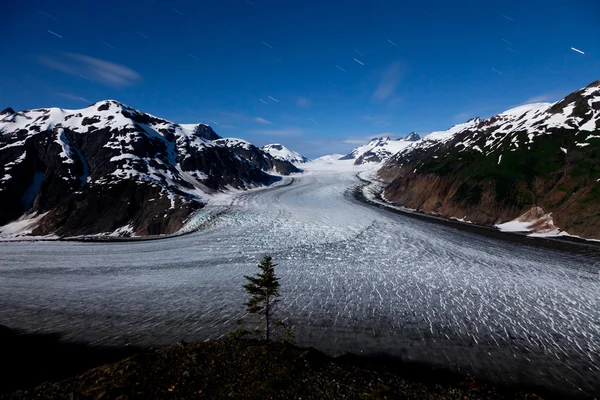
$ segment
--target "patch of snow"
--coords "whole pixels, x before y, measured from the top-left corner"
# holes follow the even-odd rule
[[[40,214],[34,213],[26,214],[18,219],[3,226],[0,226],[0,240],[8,240],[21,239],[24,237],[30,236],[32,232],[37,226],[39,222],[47,213]],[[37,236],[34,238],[41,238]]]
[[[135,237],[133,225],[129,224],[115,230],[115,231],[109,234],[108,236],[129,237],[133,237],[134,235]]]
[[[252,143],[249,142],[245,140],[237,138],[222,138],[213,141],[215,144],[231,148],[232,147],[241,147],[247,150],[251,150]]]
[[[542,208],[534,206],[528,211],[514,220],[495,225],[500,230],[504,232],[530,232],[541,233],[549,235],[557,235],[560,231],[554,224],[550,213],[545,213]]]
[[[449,140],[457,134],[466,130],[471,129],[479,124],[481,120],[477,118],[471,120],[461,124],[454,125],[450,129],[442,131],[435,131],[428,134],[423,138],[423,142],[444,142]]]
[[[68,138],[65,133],[62,128],[57,131],[55,142],[59,144],[63,148],[59,156],[64,159],[64,163],[70,164],[74,164],[76,162],[72,158],[72,150]]]
[[[554,103],[542,102],[539,103],[532,103],[519,106],[510,109],[498,114],[499,116],[520,117],[525,114],[530,114],[533,110],[533,113],[540,112],[544,112],[548,110]]]
[[[596,128],[596,124],[597,118],[592,118],[578,128],[582,131],[594,131],[599,130]]]

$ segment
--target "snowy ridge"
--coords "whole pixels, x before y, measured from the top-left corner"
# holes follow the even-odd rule
[[[246,150],[250,150],[253,145],[249,142],[245,140],[237,138],[222,138],[221,139],[217,139],[214,143],[230,148],[235,148],[239,147],[244,149]]]
[[[589,140],[600,139],[597,135],[590,134],[600,128],[600,80],[585,87],[554,103],[535,103],[518,106],[487,119],[474,118],[462,124],[458,124],[447,130],[432,132],[424,137],[418,144],[404,148],[398,156],[408,155],[414,150],[431,148],[445,143],[459,136],[464,136],[463,140],[454,143],[454,147],[465,149],[471,148],[488,155],[498,148],[503,141],[509,138],[514,148],[531,144],[538,137],[549,134],[558,129],[572,129],[580,132],[578,146],[583,147],[589,145]],[[479,138],[484,134],[486,138],[484,146],[475,145]],[[527,133],[526,141],[519,138],[519,133]]]
[[[383,162],[398,152],[411,147],[420,142],[420,138],[417,134],[413,133],[406,138],[394,140],[387,137],[374,138],[365,145],[354,148],[351,152],[340,158],[344,160],[354,159],[356,164],[375,163],[379,163]]]
[[[309,161],[307,158],[296,152],[291,150],[280,144],[269,144],[262,147],[261,149],[269,154],[273,157],[280,160],[287,161],[293,163],[305,163]]]
[[[63,149],[59,155],[65,164],[74,164],[80,157],[72,144],[71,136],[66,134],[65,130],[83,134],[100,130],[109,130],[113,132],[102,147],[112,150],[112,156],[107,161],[118,165],[113,171],[89,183],[94,184],[103,184],[118,179],[133,179],[161,184],[167,192],[174,190],[192,195],[201,201],[209,190],[202,186],[203,174],[191,174],[194,188],[190,188],[180,185],[182,178],[178,176],[177,157],[189,158],[189,148],[200,150],[214,146],[213,142],[195,134],[194,129],[199,125],[188,125],[182,126],[138,111],[113,100],[106,100],[80,110],[66,110],[58,108],[40,109],[18,112],[0,120],[0,133],[10,142],[0,147],[0,151],[10,147],[22,147],[28,139],[52,130],[57,130],[55,141]],[[141,158],[135,148],[147,141],[161,142],[166,149],[165,153]],[[65,179],[79,178],[72,171]],[[169,134],[174,135],[174,140],[170,141],[165,137]],[[21,154],[14,162],[24,159]]]
[[[428,134],[424,137],[422,142],[419,146],[427,147],[436,143],[443,142],[447,141],[456,135],[456,134],[475,127],[482,121],[478,118],[474,118],[464,123],[455,125],[448,129],[443,131],[435,131]]]

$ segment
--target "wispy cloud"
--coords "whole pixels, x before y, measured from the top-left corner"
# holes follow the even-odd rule
[[[355,144],[360,145],[365,144],[365,140],[361,139],[346,139],[341,141],[344,143],[349,144]]]
[[[66,93],[56,93],[56,95],[74,101],[78,101],[87,103],[92,104],[93,102],[83,97],[77,95]]]
[[[392,96],[395,92],[397,87],[400,83],[404,76],[404,68],[402,62],[394,62],[389,66],[382,72],[380,81],[372,97],[375,100],[379,101],[383,101],[387,99]]]
[[[543,94],[535,96],[534,96],[527,99],[522,103],[525,104],[529,104],[534,103],[547,102],[551,101],[555,98],[554,97],[548,94]]]
[[[63,36],[56,33],[50,30],[47,30],[47,32],[57,37],[62,39],[63,37]]]
[[[311,105],[311,103],[310,99],[303,97],[299,97],[297,100],[297,106],[304,108],[309,108]]]
[[[572,47],[571,46],[571,50],[572,50],[583,55],[585,54],[585,52],[579,49]]]
[[[249,131],[250,133],[255,134],[261,135],[278,136],[297,136],[302,134],[303,132],[301,129],[291,128],[287,129],[283,129],[265,130],[253,130]]]
[[[471,114],[468,112],[461,112],[459,113],[454,115],[452,119],[453,122],[455,123],[459,123],[466,122],[469,118]]]
[[[125,66],[115,63],[75,53],[61,53],[61,58],[54,58],[42,56],[37,58],[39,63],[49,68],[54,69],[67,74],[83,77],[95,82],[110,86],[119,87],[132,86],[141,79],[141,75],[135,71]]]
[[[390,121],[391,117],[390,115],[368,115],[364,117],[364,119],[378,126],[384,128],[391,125]]]
[[[110,44],[106,42],[102,41],[99,42],[110,48],[114,50],[116,50],[116,48]]]
[[[58,20],[59,19],[50,14],[46,12],[40,10],[41,13],[50,18],[54,20]]]
[[[260,117],[256,117],[255,119],[254,117],[254,121],[260,124],[268,125],[272,125],[273,124],[272,122]]]

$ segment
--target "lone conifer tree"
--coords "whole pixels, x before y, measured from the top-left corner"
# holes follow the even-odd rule
[[[279,279],[275,274],[274,267],[278,264],[273,264],[271,256],[265,256],[259,264],[258,267],[261,271],[254,276],[243,276],[250,282],[244,285],[244,289],[251,295],[245,304],[249,313],[264,315],[266,324],[265,337],[268,342],[270,338],[270,319],[272,316],[273,307],[280,295],[278,291],[279,285]]]

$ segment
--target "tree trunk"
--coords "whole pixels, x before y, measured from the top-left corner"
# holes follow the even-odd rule
[[[267,296],[266,299],[265,315],[266,321],[266,341],[268,342],[270,337],[269,334],[269,310],[269,296]]]

